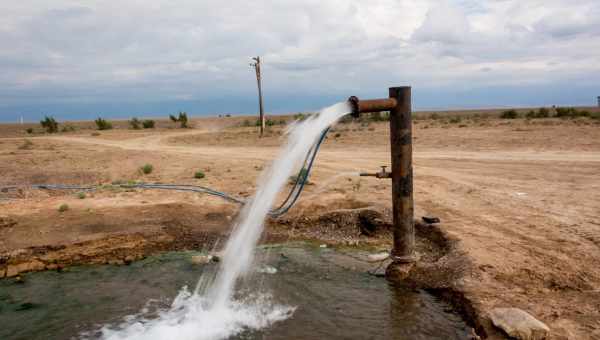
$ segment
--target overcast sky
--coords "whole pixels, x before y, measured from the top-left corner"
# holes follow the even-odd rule
[[[292,112],[318,108],[353,95],[361,97],[384,97],[390,85],[413,85],[415,109],[442,108],[544,105],[594,105],[600,90],[600,0],[502,0],[492,1],[312,0],[296,1],[108,0],[102,1],[32,0],[0,1],[0,120],[12,120],[21,115],[32,120],[45,113],[62,118],[90,118],[100,114],[115,117],[158,115],[185,109],[192,114],[215,113],[252,113],[256,111],[256,82],[249,64],[251,56],[262,55],[266,109],[270,112]]]

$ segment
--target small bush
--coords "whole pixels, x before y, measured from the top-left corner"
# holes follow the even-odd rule
[[[131,128],[132,129],[137,130],[141,129],[142,122],[136,117],[134,117],[128,122]]]
[[[196,171],[194,175],[194,178],[198,179],[202,179],[205,178],[205,173],[203,171],[199,170],[200,171]]]
[[[518,118],[518,114],[516,110],[513,109],[509,110],[503,111],[501,115],[500,114],[500,118],[505,119],[514,119]]]
[[[303,181],[301,180],[305,179],[306,184],[309,184],[308,177],[309,173],[307,168],[303,168],[299,171],[298,175],[293,175],[289,177],[288,182],[293,185],[294,184],[298,181]]]
[[[537,117],[537,113],[535,111],[531,110],[527,112],[525,117],[528,119],[535,118]]]
[[[429,117],[430,119],[435,120],[439,119],[440,117],[440,115],[436,113],[432,113]]]
[[[90,136],[92,136],[96,137],[102,135],[98,132],[94,132],[90,134],[92,135]]]
[[[85,192],[79,192],[78,194],[77,192],[77,197],[80,199],[85,199],[86,197],[86,196]]]
[[[150,129],[155,128],[155,121],[153,120],[144,120],[142,123],[143,128],[146,129]]]
[[[241,127],[248,127],[252,126],[252,122],[251,124],[250,120],[247,120],[247,119],[243,121],[241,125],[243,126]]]
[[[457,124],[461,122],[462,120],[462,118],[458,116],[456,116],[449,119],[449,121],[450,124]]]
[[[32,129],[34,128],[27,128],[26,131],[28,134],[32,134],[34,130]]]
[[[112,124],[108,121],[100,117],[95,120],[95,124],[97,125],[97,129],[100,130],[108,130],[112,129]]]
[[[148,174],[152,173],[153,169],[153,166],[150,164],[146,164],[140,168],[140,170],[142,173],[147,175]]]
[[[58,132],[58,124],[54,118],[53,117],[45,116],[45,118],[44,119],[40,121],[41,126],[49,133],[54,133]]]
[[[536,118],[548,118],[550,115],[550,110],[544,107],[543,107],[539,109],[537,113]]]
[[[186,112],[179,112],[177,117],[173,115],[169,115],[170,120],[174,122],[179,122],[180,124],[180,128],[188,128],[188,117]]]
[[[62,213],[63,212],[65,212],[69,210],[69,206],[66,204],[61,204],[58,209],[58,211]]]

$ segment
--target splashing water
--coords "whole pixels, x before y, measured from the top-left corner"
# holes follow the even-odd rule
[[[249,272],[254,258],[254,251],[263,229],[264,221],[278,194],[286,184],[289,177],[304,159],[312,145],[317,141],[324,129],[333,124],[341,117],[351,112],[349,104],[345,102],[325,108],[317,115],[313,115],[301,122],[293,124],[287,131],[288,139],[274,163],[262,175],[254,197],[245,205],[226,245],[222,262],[216,277],[202,276],[193,294],[184,286],[168,310],[162,311],[153,319],[146,318],[142,315],[128,317],[124,323],[115,329],[105,326],[101,331],[103,339],[111,340],[132,339],[169,339],[190,340],[223,339],[247,330],[264,328],[278,321],[285,320],[291,316],[296,308],[275,304],[269,294],[251,294],[243,298],[233,298],[237,279]]]

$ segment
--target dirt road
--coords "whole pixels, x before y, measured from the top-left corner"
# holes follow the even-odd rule
[[[508,123],[492,119],[482,122],[469,122],[461,126],[425,120],[415,125],[415,197],[417,216],[426,214],[441,217],[443,232],[459,240],[458,248],[469,260],[471,267],[456,285],[473,304],[483,318],[492,307],[517,307],[529,312],[550,326],[554,339],[600,339],[600,124],[559,121],[552,123],[520,120]],[[278,131],[260,141],[250,127],[221,130],[162,131],[137,136],[118,130],[98,136],[82,135],[32,138],[33,146],[28,150],[19,149],[22,140],[0,139],[2,183],[32,183],[41,179],[54,182],[79,174],[78,182],[103,182],[125,179],[179,183],[197,183],[243,196],[252,194],[257,177],[268,161],[274,158],[282,138]],[[390,183],[384,180],[356,177],[359,171],[376,171],[380,165],[390,164],[387,127],[383,122],[366,127],[355,125],[339,126],[332,132],[318,158],[312,182],[291,215],[315,214],[359,204],[390,207]],[[45,215],[55,216],[53,221],[70,218],[55,211],[60,202],[68,202],[73,214],[89,209],[106,212],[119,210],[124,217],[126,207],[152,207],[169,206],[169,214],[177,215],[177,205],[184,202],[186,213],[203,220],[212,212],[227,210],[226,220],[235,215],[235,206],[211,198],[179,193],[122,192],[97,194],[83,201],[71,196],[28,193],[33,199],[2,202],[2,214],[18,221]],[[66,230],[70,235],[56,237],[56,230],[47,225],[48,233],[28,238],[28,229],[0,229],[2,252],[25,247],[97,239],[118,231],[118,227],[90,233],[83,239],[78,228]],[[152,163],[157,171],[145,176],[138,173],[136,168],[145,163]],[[195,169],[203,169],[208,176],[200,182],[192,177]],[[73,220],[82,222],[86,215],[82,214]],[[490,337],[500,337],[499,333],[490,333]]]

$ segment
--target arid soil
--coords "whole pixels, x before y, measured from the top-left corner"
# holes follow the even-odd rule
[[[600,121],[586,118],[566,119],[503,120],[485,115],[457,120],[423,118],[414,121],[414,166],[416,217],[431,215],[442,219],[438,226],[418,225],[418,250],[422,260],[415,270],[413,281],[456,302],[482,337],[503,338],[502,334],[491,326],[486,313],[494,307],[518,307],[530,313],[551,327],[551,339],[600,339]],[[21,185],[20,189],[0,192],[0,277],[13,277],[22,272],[48,269],[59,270],[71,264],[100,263],[123,264],[160,251],[178,249],[212,249],[223,243],[240,206],[213,196],[198,193],[120,188],[106,184],[136,181],[203,185],[241,197],[251,196],[261,172],[276,155],[284,138],[284,126],[272,126],[264,138],[259,138],[255,127],[241,127],[244,118],[194,119],[192,129],[178,129],[163,122],[154,130],[131,131],[117,124],[118,129],[93,134],[81,122],[73,133],[26,135],[18,125],[0,126],[0,186]],[[386,122],[337,124],[318,156],[310,182],[297,205],[286,216],[268,222],[265,242],[293,239],[311,239],[337,246],[390,249],[391,181],[357,176],[360,171],[378,172],[380,165],[389,165],[389,130]],[[30,190],[26,184],[104,184],[103,189],[82,195],[75,191]],[[145,175],[138,170],[144,164],[153,164],[153,172]],[[195,171],[204,171],[206,178],[194,179]],[[64,203],[69,209],[58,211]]]

